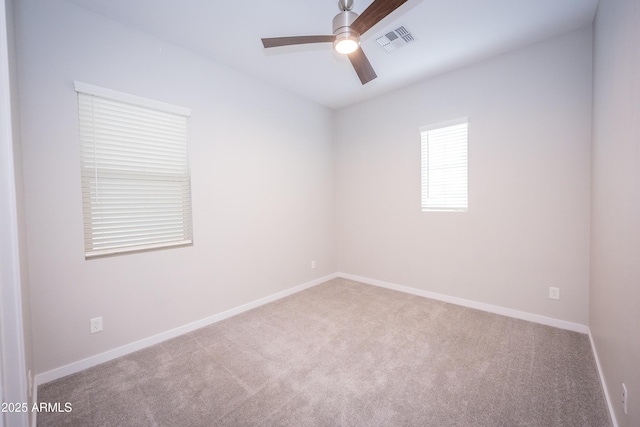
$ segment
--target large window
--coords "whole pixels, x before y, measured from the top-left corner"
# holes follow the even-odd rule
[[[187,124],[190,110],[77,82],[75,87],[78,94],[82,192],[85,258],[145,250],[187,245],[192,244],[191,199]]]
[[[464,118],[450,122],[421,127],[421,147],[422,211],[453,211],[466,212],[468,208],[468,146],[467,142],[468,120]]]

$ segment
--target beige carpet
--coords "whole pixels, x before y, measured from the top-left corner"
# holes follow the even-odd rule
[[[67,414],[41,413],[38,417],[38,426],[439,426],[610,426],[609,416],[587,336],[346,280],[334,280],[188,334],[39,387],[39,401],[72,403],[73,411]]]

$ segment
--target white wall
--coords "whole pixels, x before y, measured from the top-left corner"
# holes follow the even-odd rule
[[[341,272],[586,325],[588,320],[590,132],[591,104],[591,28],[585,29],[422,82],[381,97],[336,112],[337,252]],[[459,118],[469,116],[469,213],[422,213],[420,207],[420,126]],[[560,301],[548,300],[548,286],[560,287]]]
[[[332,161],[332,111],[247,78],[223,66],[59,0],[26,0],[15,3],[31,294],[32,302],[35,366],[39,373],[178,327],[335,272]],[[193,247],[84,261],[76,97],[72,82],[76,80],[191,108],[190,133],[194,235]],[[105,332],[89,335],[89,318],[103,315]],[[318,261],[315,271],[310,268],[311,259]]]
[[[333,112],[245,77],[225,67],[60,0],[23,0],[15,4],[21,110],[35,369],[41,373],[186,324],[337,271],[582,324],[588,324],[591,83],[591,29],[586,29],[428,80],[376,99]],[[191,147],[195,240],[193,247],[84,261],[83,255],[76,97],[72,84],[76,80],[191,108]],[[466,213],[420,213],[419,126],[462,117],[470,117],[470,211]],[[89,335],[88,318],[104,317],[105,332]],[[561,287],[561,301],[547,299],[548,286]],[[318,269],[310,270],[310,260],[317,260]]]
[[[592,186],[591,280],[590,327],[618,425],[628,427],[640,425],[640,321],[640,41],[640,3],[636,0],[600,0],[594,26],[594,92]],[[621,403],[623,381],[627,386],[629,394],[628,415],[624,414]]]

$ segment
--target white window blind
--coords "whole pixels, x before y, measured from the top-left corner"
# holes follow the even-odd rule
[[[188,110],[76,82],[79,108],[79,128],[81,151],[81,172],[84,224],[85,258],[168,247],[192,244],[191,196],[188,154]]]
[[[468,211],[468,122],[466,118],[447,123],[420,128],[421,136],[421,154],[422,204],[422,211]]]

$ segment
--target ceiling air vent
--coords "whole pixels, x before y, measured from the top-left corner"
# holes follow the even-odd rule
[[[403,26],[401,26],[388,33],[382,36],[377,38],[376,40],[386,51],[391,52],[415,40],[411,33]]]

